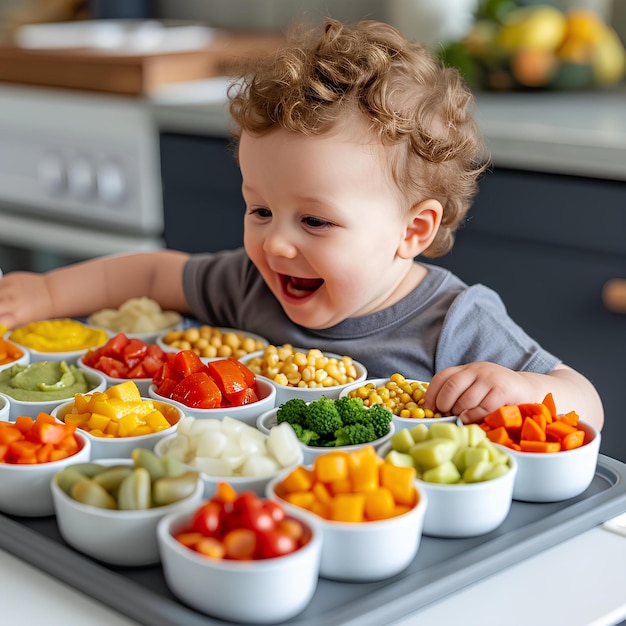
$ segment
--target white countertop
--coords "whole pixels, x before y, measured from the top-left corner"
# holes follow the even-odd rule
[[[404,626],[461,623],[465,626],[612,626],[626,619],[626,536],[598,526],[490,576],[440,600],[405,618],[391,622],[380,621],[381,626]],[[16,623],[22,626],[132,626],[135,622],[5,552],[0,549],[0,588],[2,592],[2,623]],[[626,515],[620,515],[620,524],[626,524]]]

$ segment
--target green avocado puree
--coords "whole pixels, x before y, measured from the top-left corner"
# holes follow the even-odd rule
[[[5,394],[17,400],[31,402],[58,400],[72,398],[77,393],[86,393],[90,391],[90,385],[86,379],[83,371],[74,365],[68,364],[64,361],[39,361],[28,365],[21,365],[17,364],[0,372],[0,392]]]

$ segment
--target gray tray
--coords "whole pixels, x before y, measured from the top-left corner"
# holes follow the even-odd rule
[[[500,527],[486,536],[464,539],[440,539],[424,536],[415,559],[407,569],[395,577],[373,583],[345,583],[322,579],[310,604],[301,614],[285,623],[303,626],[333,625],[378,626],[401,618],[468,585],[598,525],[626,511],[626,465],[600,454],[595,476],[590,486],[581,496],[563,502],[534,504],[514,501],[509,515]],[[43,519],[0,516],[0,547],[58,579],[138,622],[152,626],[203,626],[228,623],[200,613],[179,602],[169,591],[159,565],[141,568],[121,568],[104,565],[69,548],[60,536],[54,516]]]

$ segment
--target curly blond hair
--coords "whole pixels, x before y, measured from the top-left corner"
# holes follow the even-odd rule
[[[389,149],[390,174],[405,200],[407,209],[423,199],[433,198],[441,202],[444,209],[441,226],[432,244],[423,254],[429,257],[441,256],[452,248],[456,230],[463,220],[477,191],[479,177],[487,166],[486,152],[472,113],[474,98],[458,71],[447,67],[423,45],[409,42],[393,26],[373,21],[362,21],[350,27],[328,17],[320,29],[299,26],[290,33],[288,44],[269,59],[263,59],[240,69],[240,77],[230,90],[230,112],[236,127],[234,131],[235,139],[244,131],[258,136],[279,128],[306,135],[322,135],[355,111],[364,115],[370,129],[381,145]]]

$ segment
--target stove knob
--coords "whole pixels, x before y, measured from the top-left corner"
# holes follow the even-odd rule
[[[97,176],[98,194],[105,203],[113,205],[118,204],[123,200],[127,190],[127,182],[123,171],[119,164],[113,161],[104,162],[98,169]]]
[[[86,157],[78,157],[69,164],[67,173],[69,190],[71,194],[79,198],[87,198],[92,195],[95,189],[95,171],[91,162]]]
[[[48,152],[41,157],[37,166],[37,178],[45,190],[52,193],[57,194],[61,193],[65,189],[66,183],[66,174],[65,165],[61,156],[53,152]]]

